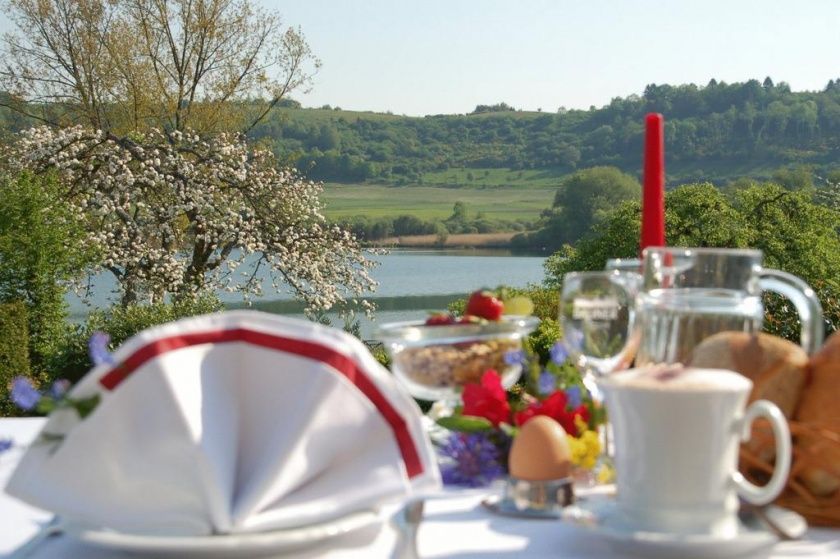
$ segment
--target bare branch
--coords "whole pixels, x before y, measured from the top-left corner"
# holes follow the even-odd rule
[[[40,99],[49,101],[68,100],[70,115],[75,121],[122,134],[161,125],[171,130],[253,129],[290,91],[307,86],[319,65],[299,30],[283,29],[278,16],[259,9],[252,0],[7,0],[5,10],[18,29],[3,39],[4,64],[0,71],[0,87],[19,95],[25,102]],[[248,98],[252,104],[247,122],[242,108],[231,103]]]

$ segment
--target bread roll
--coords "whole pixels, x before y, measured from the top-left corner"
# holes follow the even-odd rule
[[[733,331],[718,333],[706,339],[694,349],[689,365],[694,367],[727,369],[735,371],[749,378],[755,384],[748,402],[764,399],[774,402],[788,419],[793,418],[807,378],[808,356],[802,348],[787,340],[764,333],[754,334]]]
[[[795,419],[811,427],[821,427],[834,434],[834,438],[804,434],[797,438],[796,445],[802,458],[808,461],[808,465],[799,476],[812,493],[818,496],[825,496],[835,493],[840,487],[840,334],[835,333],[828,338],[825,344],[811,359],[811,377],[805,388]]]
[[[801,347],[784,339],[763,333],[753,334],[742,332],[730,331],[716,334],[706,339],[694,349],[690,365],[696,367],[729,369],[744,375],[754,383],[747,403],[762,399],[771,401],[778,406],[787,419],[792,419],[798,404],[807,377],[808,355]],[[753,422],[750,440],[745,443],[746,448],[763,461],[769,463],[775,459],[775,447],[770,423],[763,419]]]

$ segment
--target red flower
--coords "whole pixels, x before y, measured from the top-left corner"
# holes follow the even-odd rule
[[[576,437],[580,435],[575,421],[576,417],[580,417],[584,422],[588,422],[590,417],[589,411],[583,404],[572,410],[568,410],[568,397],[563,391],[559,390],[553,393],[544,400],[540,402],[533,402],[524,410],[514,413],[514,421],[517,426],[521,426],[533,417],[539,415],[546,415],[557,421],[567,433]]]
[[[520,427],[526,423],[529,420],[537,415],[539,415],[538,411],[539,407],[539,403],[529,405],[526,409],[518,411],[514,413],[514,424]]]
[[[509,421],[510,409],[505,391],[501,383],[501,378],[495,370],[489,369],[483,374],[480,384],[466,384],[462,393],[463,407],[462,411],[463,415],[477,416],[487,418],[495,427],[504,422]]]
[[[560,418],[565,414],[568,403],[568,398],[565,392],[561,390],[557,390],[551,394],[544,400],[541,402],[542,410],[542,414],[549,416],[560,422]]]

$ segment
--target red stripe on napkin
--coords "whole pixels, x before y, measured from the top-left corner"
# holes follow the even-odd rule
[[[210,343],[243,342],[270,349],[278,350],[319,361],[335,369],[359,389],[372,403],[390,426],[396,439],[408,476],[412,478],[423,473],[423,465],[405,421],[364,372],[352,359],[328,347],[316,343],[239,328],[241,329],[218,330],[184,334],[154,341],[140,348],[116,367],[100,378],[99,383],[108,390],[113,390],[136,370],[148,361],[165,353],[192,346]]]

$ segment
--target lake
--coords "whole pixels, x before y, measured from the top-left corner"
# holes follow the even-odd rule
[[[506,250],[472,249],[454,250],[450,249],[393,250],[385,255],[369,254],[368,257],[380,263],[371,273],[380,284],[375,293],[367,296],[377,304],[376,323],[425,318],[429,310],[444,310],[449,302],[482,287],[493,288],[502,285],[521,287],[542,282],[544,277],[543,263],[546,257],[516,254]],[[94,287],[87,303],[75,295],[68,296],[71,316],[74,320],[83,320],[92,307],[106,307],[114,302],[113,292],[115,284],[111,274],[102,274],[94,279]],[[265,282],[264,297],[254,299],[250,308],[295,316],[302,316],[302,306],[287,293],[276,293],[271,290],[270,282]],[[219,296],[228,308],[245,308],[240,295],[219,291]],[[362,317],[360,321],[362,337],[369,338],[376,324]],[[336,326],[342,326],[334,313],[328,315]]]

